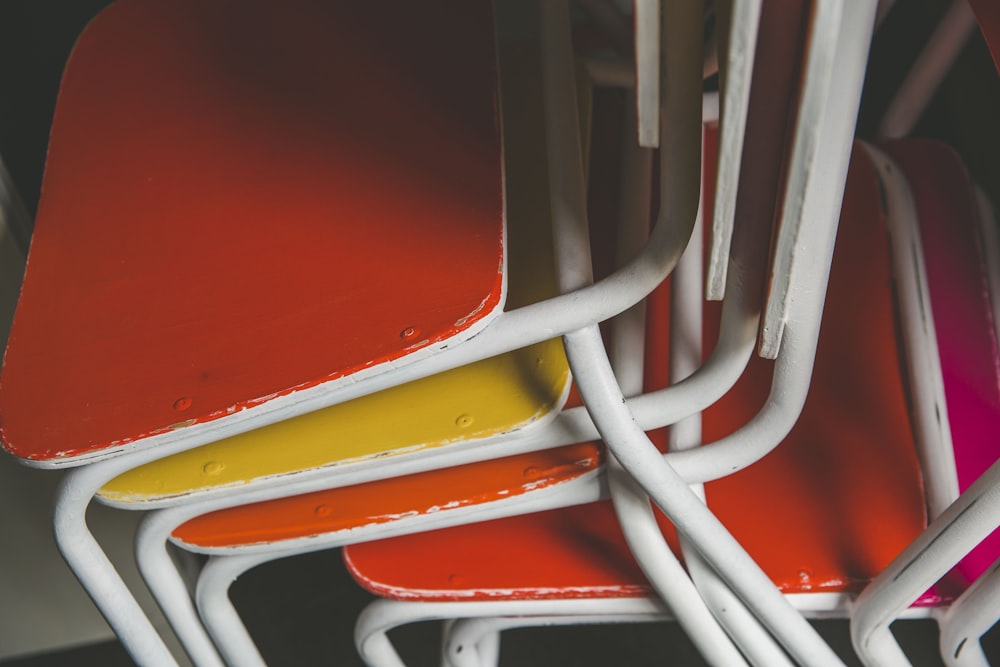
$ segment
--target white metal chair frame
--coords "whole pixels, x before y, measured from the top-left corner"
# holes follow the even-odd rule
[[[576,379],[611,451],[676,524],[680,532],[700,546],[702,553],[763,624],[784,636],[777,637],[795,660],[806,664],[839,663],[839,659],[815,635],[738,547],[683,482],[700,481],[684,475],[684,452],[674,452],[662,458],[650,444],[629,413],[608,365],[590,363],[601,348],[597,331],[569,333],[565,338]],[[806,358],[806,385],[816,340],[822,298],[816,299],[815,285],[825,286],[829,264],[816,259],[830,257],[837,216],[831,222],[828,211],[838,211],[836,204],[842,195],[844,179],[875,6],[846,6],[836,41],[839,54],[858,54],[857,62],[847,64],[836,75],[837,87],[852,94],[831,95],[828,107],[835,108],[820,132],[809,137],[818,147],[792,149],[798,158],[791,170],[822,155],[824,159],[818,166],[825,178],[810,177],[798,211],[810,211],[809,219],[816,225],[814,243],[823,252],[811,253],[809,266],[799,264],[812,281],[799,278],[788,283],[802,303],[801,323],[796,317],[786,326],[776,369],[776,383],[768,403],[794,401],[796,391],[795,376],[781,362],[802,353]],[[383,624],[375,611],[359,620],[358,642],[364,656],[367,641],[383,642],[372,638]],[[741,442],[750,450],[767,442],[760,431],[772,413],[766,409],[760,416],[733,436],[757,435],[759,442]],[[480,603],[469,603],[468,616],[480,615]],[[680,467],[680,476],[666,464],[673,456]],[[731,552],[720,553],[719,546],[736,546]],[[385,610],[392,605],[381,601],[376,609]],[[738,437],[727,439],[735,450]],[[498,614],[483,609],[481,614],[489,616]],[[754,597],[763,592],[764,603]],[[730,463],[724,455],[716,461]],[[797,418],[801,402],[793,412]],[[812,348],[807,355],[802,348]]]
[[[858,600],[851,619],[851,634],[855,649],[866,665],[907,665],[907,660],[888,626],[927,589],[945,574],[974,547],[1000,525],[1000,462],[993,465],[943,513],[933,521],[923,533],[867,587]],[[982,664],[982,650],[975,651],[968,639],[975,638],[970,630],[982,628],[982,619],[997,615],[995,600],[986,599],[996,591],[996,576],[994,568],[963,598],[955,613],[943,617],[947,624],[942,630],[943,656],[952,664]],[[979,621],[970,627],[957,624],[969,621],[970,617]],[[973,649],[962,655],[966,647]]]
[[[915,440],[925,478],[925,495],[932,519],[947,510],[949,517],[934,523],[920,541],[906,550],[886,573],[880,575],[856,604],[850,599],[823,598],[808,594],[787,596],[806,616],[853,618],[855,641],[868,643],[856,649],[867,665],[909,665],[894,644],[887,625],[897,618],[935,618],[941,626],[941,655],[948,666],[988,665],[977,641],[1000,617],[996,602],[1000,584],[1000,561],[947,608],[909,606],[1000,522],[1000,513],[993,509],[978,518],[958,525],[958,515],[970,508],[989,490],[986,482],[968,491],[973,497],[959,499],[962,509],[948,508],[958,495],[955,465],[944,402],[943,387],[931,314],[914,202],[902,171],[877,149],[866,146],[883,184],[888,210],[887,220],[901,317],[901,330],[908,352],[905,359],[914,394]],[[452,655],[460,644],[466,652],[500,630],[537,624],[572,623],[572,619],[513,618],[467,618],[452,625],[450,643]],[[979,192],[979,209],[985,249],[993,254],[985,261],[995,310],[1000,284],[1000,254],[989,204]],[[788,657],[753,655],[749,651],[769,648],[766,641],[759,645],[760,629],[750,624],[747,638],[737,642],[754,664],[781,664]],[[965,540],[964,545],[930,553],[923,550],[928,544],[959,537]],[[698,586],[712,608],[713,589]],[[675,282],[684,276],[685,260],[674,273]],[[587,608],[587,622],[598,622],[595,610]],[[646,620],[653,621],[662,617],[662,612],[650,611]],[[900,576],[910,567],[918,568],[919,575]],[[615,622],[615,611],[610,611],[606,622]],[[488,656],[481,656],[482,664],[491,664]]]
[[[587,360],[593,360],[600,347],[599,335],[575,333],[566,336],[567,348],[577,381],[611,450],[676,523],[680,532],[690,537],[694,532],[696,545],[711,545],[704,555],[761,621],[769,628],[793,628],[797,631],[778,638],[796,661],[814,665],[816,661],[836,664],[840,661],[823,643],[786,636],[793,633],[800,638],[812,635],[800,616],[786,605],[780,594],[765,596],[767,601],[761,605],[755,598],[755,585],[777,592],[752,563],[740,562],[747,567],[733,573],[729,554],[722,558],[715,548],[726,542],[728,534],[721,526],[698,522],[713,521],[703,504],[682,483],[700,480],[685,476],[681,466],[679,476],[663,464],[673,457],[682,467],[684,452],[675,452],[662,457],[649,444],[639,425],[632,421],[609,367],[603,364],[597,370]],[[819,228],[817,246],[826,251],[817,256],[828,258],[832,252],[832,241],[836,226],[836,216],[830,222],[829,210],[838,211],[836,203],[842,196],[848,153],[875,7],[856,5],[844,8],[844,19],[835,41],[840,43],[839,54],[858,54],[857,62],[838,70],[837,84],[854,93],[830,97],[830,103],[835,109],[817,138],[809,137],[820,144],[813,152],[801,150],[795,152],[800,161],[808,157],[824,156],[827,179],[813,179],[806,187],[803,209],[815,214],[823,211],[827,217],[818,216],[829,228]],[[811,369],[811,352],[805,355],[801,350],[815,345],[822,298],[817,305],[814,291],[811,296],[803,299],[802,323],[795,318],[786,329],[778,359],[779,368],[786,355],[797,357],[793,350],[807,357],[806,364]],[[381,600],[371,613],[361,617],[357,634],[362,655],[368,655],[367,642],[383,645],[377,629],[386,626],[378,616],[390,609],[392,604]],[[829,264],[816,261],[817,254],[811,254],[810,286],[825,285]],[[794,381],[787,384],[776,382],[769,404],[776,399],[790,401],[795,394]],[[760,416],[733,436],[761,435],[756,432],[765,421],[760,417],[773,416],[766,408]],[[469,603],[465,617],[482,615],[493,616],[501,613],[480,608],[480,603]],[[776,367],[776,379],[787,381],[794,380],[794,374]],[[663,493],[663,477],[674,478],[670,483],[672,498]],[[807,281],[800,279],[789,284],[808,293]],[[676,522],[678,516],[699,518],[688,523]],[[712,525],[709,537],[700,530],[707,525]],[[735,450],[738,438],[729,440]],[[628,445],[635,443],[635,456]],[[794,413],[796,418],[801,407],[800,403]],[[517,614],[531,613],[521,608]],[[748,579],[756,579],[753,584],[747,585]],[[724,456],[716,460],[728,462]]]
[[[941,656],[949,667],[974,667],[989,664],[979,639],[995,624],[998,615],[996,601],[1000,591],[1000,562],[998,562],[948,607],[939,618]]]

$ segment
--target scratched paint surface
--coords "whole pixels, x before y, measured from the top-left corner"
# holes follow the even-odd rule
[[[366,458],[410,454],[418,450],[435,448],[509,431],[530,423],[551,412],[563,398],[570,374],[560,340],[553,340],[442,374],[407,384],[229,438],[136,468],[116,478],[101,490],[101,497],[121,502],[138,502],[176,496],[216,487],[245,484],[257,478],[293,473],[325,466],[336,466]]]
[[[858,591],[917,535],[925,524],[921,483],[897,361],[896,339],[893,325],[887,239],[875,172],[857,151],[849,180],[812,389],[798,425],[776,451],[751,468],[707,486],[708,505],[784,592]],[[346,547],[344,560],[360,583],[373,592],[394,598],[451,600],[460,599],[636,596],[650,593],[625,544],[608,502]],[[769,387],[771,362],[755,359],[745,378],[705,415],[705,438],[710,441],[733,431],[761,408]],[[650,338],[661,359],[667,323],[662,292],[650,304]],[[718,312],[707,313],[706,332],[718,331]],[[652,386],[663,385],[665,370],[653,367]],[[676,544],[671,525],[660,517],[667,540]],[[855,317],[833,316],[849,312]]]
[[[4,445],[15,455],[35,460],[69,457],[229,414],[292,390],[313,386],[457,334],[495,312],[502,300],[503,215],[500,141],[496,118],[496,68],[490,5],[485,2],[450,1],[377,3],[243,0],[121,0],[102,13],[81,37],[67,66],[57,105],[36,230],[0,385],[0,412]]]
[[[602,461],[600,448],[593,444],[582,444],[439,470],[371,483],[298,496],[210,513],[187,522],[174,531],[173,537],[182,543],[207,547],[236,546],[312,536],[460,508],[514,497],[572,479],[597,469]]]
[[[973,187],[967,171],[956,153],[945,145],[929,141],[906,140],[887,144],[886,151],[899,165],[910,183],[917,208],[931,305],[938,344],[945,395],[960,490],[964,491],[1000,457],[1000,447],[995,436],[1000,417],[1000,362],[983,251]],[[931,594],[931,600],[954,597],[991,566],[1000,553],[1000,531],[995,531],[958,564]]]

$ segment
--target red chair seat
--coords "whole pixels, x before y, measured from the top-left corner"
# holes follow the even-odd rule
[[[0,385],[3,442],[14,455],[40,463],[57,462],[237,413],[284,394],[319,385],[460,334],[498,311],[504,296],[501,150],[496,117],[496,63],[489,3],[456,1],[380,4],[341,2],[214,0],[120,0],[93,21],[73,49],[59,94],[36,228]]]

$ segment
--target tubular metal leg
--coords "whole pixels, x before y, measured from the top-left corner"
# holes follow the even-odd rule
[[[996,462],[944,512],[929,525],[927,529],[866,588],[858,599],[851,620],[851,635],[855,650],[863,662],[870,667],[908,664],[906,658],[891,632],[889,625],[926,590],[945,574],[973,548],[1000,525],[1000,462]]]
[[[54,516],[54,527],[56,542],[63,556],[133,659],[142,666],[176,665],[174,658],[122,579],[90,531],[86,521],[86,510],[95,493],[108,481],[130,466],[120,458],[105,462],[95,463],[69,471],[62,481],[57,492]]]
[[[999,559],[990,570],[984,574],[952,604],[939,620],[941,628],[940,643],[941,656],[949,667],[985,667],[989,664],[979,640],[997,621],[1000,614],[1000,562]]]
[[[137,533],[135,546],[137,563],[144,580],[171,626],[195,664],[201,667],[223,667],[224,663],[199,618],[186,583],[169,553],[167,540],[175,525],[170,511],[155,511],[146,515],[140,523]]]
[[[576,624],[582,622],[619,622],[654,621],[669,618],[661,602],[647,598],[613,598],[611,599],[474,601],[446,602],[416,602],[382,599],[369,604],[359,617],[355,632],[355,641],[359,654],[369,667],[405,667],[385,633],[392,629],[410,623],[451,619],[458,619],[448,637],[448,656],[452,664],[457,664],[454,657],[466,652],[465,646],[475,648],[486,635],[498,632],[505,628],[537,625]],[[486,625],[466,626],[466,619],[485,619]]]

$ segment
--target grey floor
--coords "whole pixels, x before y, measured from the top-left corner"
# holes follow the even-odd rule
[[[265,657],[274,665],[361,665],[352,647],[353,619],[372,597],[357,587],[346,574],[337,551],[273,562],[245,575],[233,588],[233,596]],[[31,210],[37,201],[48,131],[61,69],[75,37],[86,23],[108,0],[1,0],[0,13],[0,151]],[[519,630],[505,634],[501,659],[504,665],[704,665],[676,625],[663,623],[637,626]],[[996,76],[983,45],[975,40],[917,129],[917,134],[942,138],[957,148],[994,201],[1000,201],[1000,134],[993,127],[1000,113]],[[859,128],[859,135],[868,137],[892,93],[892,82],[898,80],[947,0],[911,0],[883,27],[875,44]],[[56,644],[34,656],[0,661],[6,667],[47,667],[57,665],[131,665],[131,661],[115,641],[107,641],[63,651]],[[936,653],[936,629],[932,621],[897,622],[895,629],[916,666],[941,665]],[[412,665],[435,665],[439,628],[433,624],[402,629],[393,636]],[[844,621],[819,622],[819,628],[850,664],[858,664],[851,653]],[[984,641],[989,652],[1000,657],[1000,633],[995,629]],[[31,599],[14,600],[0,589],[0,605],[31,605]],[[5,523],[0,529],[7,539],[0,555],[14,544]],[[11,230],[23,244],[30,229]],[[57,602],[46,602],[55,618]],[[0,645],[6,628],[0,627]]]

